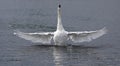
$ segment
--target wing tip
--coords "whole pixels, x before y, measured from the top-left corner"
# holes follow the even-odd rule
[[[109,33],[108,32],[108,29],[105,27],[100,30],[101,31],[105,34]]]
[[[17,35],[18,31],[19,30],[14,30],[14,31],[13,35]]]
[[[16,35],[20,33],[22,33],[18,30],[14,30],[14,33],[12,34]]]

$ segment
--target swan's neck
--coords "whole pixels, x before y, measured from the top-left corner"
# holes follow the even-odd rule
[[[57,30],[61,30],[60,31],[64,30],[64,28],[62,24],[61,17],[61,6],[60,4],[57,11],[58,15],[58,20],[57,18],[58,21],[57,26]]]

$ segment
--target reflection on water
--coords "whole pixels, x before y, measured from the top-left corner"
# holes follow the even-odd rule
[[[14,66],[18,65],[23,66],[41,66],[39,65],[46,66],[106,66],[113,65],[118,66],[119,64],[120,58],[118,53],[116,52],[115,54],[115,52],[111,54],[107,53],[109,52],[104,50],[107,48],[103,46],[94,46],[96,47],[92,46],[93,47],[89,46],[82,46],[84,45],[76,46],[62,46],[46,45],[32,45],[30,46],[20,46],[18,47],[16,46],[12,48],[8,47],[10,48],[3,48],[5,47],[0,48],[1,53],[0,56],[0,65],[3,66],[9,65],[10,66]],[[114,56],[115,55],[117,56]]]
[[[31,59],[33,63],[37,63],[36,62],[40,63],[44,65],[45,62],[46,65],[51,64],[52,64],[56,66],[78,66],[83,64],[87,62],[88,63],[84,65],[88,65],[90,63],[91,65],[92,59],[96,57],[95,54],[96,54],[94,50],[99,49],[99,47],[95,47],[81,46],[56,46],[52,45],[54,46],[50,45],[33,45],[35,46],[25,47],[23,50],[23,51],[27,56],[31,58],[31,57],[33,58],[28,60],[30,61]],[[36,60],[40,59],[39,60],[39,61]],[[96,61],[95,59],[94,61]]]
[[[85,58],[86,55],[88,57],[90,54],[91,53],[93,53],[95,48],[98,48],[96,47],[91,47],[77,46],[69,46],[67,47],[53,47],[53,53],[54,61],[56,66],[78,66],[82,64],[81,61],[82,60],[88,60],[86,59]]]

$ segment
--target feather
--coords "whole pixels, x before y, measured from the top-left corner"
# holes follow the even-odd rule
[[[37,32],[33,33],[26,33],[18,31],[15,31],[15,33],[13,33],[19,37],[23,38],[27,40],[29,40],[35,43],[51,43],[51,39],[53,38],[53,32],[49,32],[41,33]]]
[[[94,31],[90,31],[76,32],[68,32],[69,39],[71,39],[74,43],[87,41],[88,42],[92,40],[93,39],[95,39],[107,33],[107,29],[104,27],[103,29]]]

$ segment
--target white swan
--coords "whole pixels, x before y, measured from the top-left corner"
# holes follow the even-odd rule
[[[52,38],[53,40],[55,44],[55,45],[59,45],[64,44],[64,42],[68,41],[66,40],[71,40],[76,43],[77,42],[92,41],[90,40],[95,39],[105,34],[106,34],[107,30],[106,28],[101,29],[99,30],[93,31],[89,31],[75,32],[69,32],[65,31],[65,30],[62,24],[61,19],[61,15],[60,8],[61,10],[61,5],[59,5],[58,8],[57,12],[58,10],[58,17],[57,30],[54,32],[46,32],[40,33],[42,32],[38,33],[40,32],[30,33],[26,33],[18,31],[14,32],[14,34],[18,36],[27,40],[31,40],[29,41],[40,43],[38,42],[43,43],[51,43]]]

